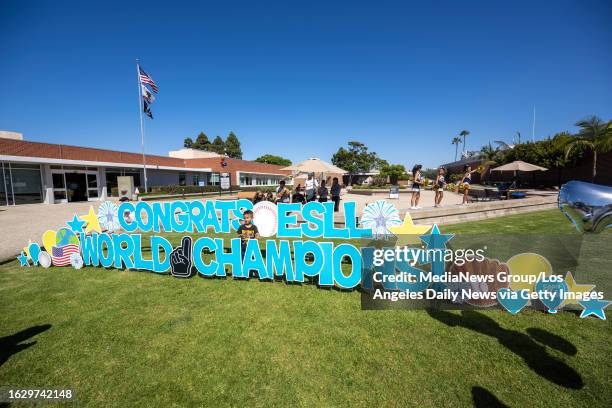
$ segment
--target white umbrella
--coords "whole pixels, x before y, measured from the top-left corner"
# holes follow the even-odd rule
[[[538,171],[545,171],[549,169],[518,160],[498,167],[491,170],[492,171],[513,171],[515,180],[514,179],[513,185],[518,182],[517,171],[529,172]],[[535,181],[535,174],[534,179]]]
[[[545,171],[549,169],[518,160],[507,164],[491,169],[491,171],[522,171],[526,172],[537,171]]]
[[[280,170],[285,170],[292,171],[293,175],[296,177],[302,174],[316,174],[319,180],[319,181],[324,180],[326,174],[343,175],[348,172],[332,164],[315,157],[313,157],[291,166],[285,167]]]
[[[348,172],[330,163],[324,161],[318,158],[310,158],[297,164],[285,167],[280,170],[286,170],[298,173],[323,173],[344,174]]]

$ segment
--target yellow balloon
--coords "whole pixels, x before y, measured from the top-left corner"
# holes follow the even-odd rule
[[[518,291],[523,289],[527,289],[533,291],[536,281],[542,272],[547,275],[551,275],[553,271],[552,265],[550,263],[546,258],[536,253],[521,253],[512,257],[506,262],[509,268],[511,275],[517,276],[518,275],[525,277],[525,282],[510,282],[510,288],[514,291]],[[529,283],[526,278],[529,276],[534,276],[533,283]]]
[[[56,245],[56,231],[50,230],[48,230],[43,233],[42,238],[43,245],[48,253],[51,253],[52,247]]]

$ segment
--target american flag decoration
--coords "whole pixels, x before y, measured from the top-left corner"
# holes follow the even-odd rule
[[[158,88],[154,80],[140,67],[139,66],[140,81],[142,84],[146,84],[150,86],[153,91],[153,92],[158,93]]]
[[[65,266],[70,265],[70,256],[74,253],[79,253],[80,249],[79,245],[73,244],[68,244],[61,247],[53,246],[51,256],[53,265],[58,266]]]

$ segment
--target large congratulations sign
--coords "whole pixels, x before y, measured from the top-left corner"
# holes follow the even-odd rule
[[[514,314],[530,305],[553,313],[569,305],[583,306],[581,317],[592,315],[605,319],[604,310],[609,304],[601,290],[596,292],[594,284],[577,283],[573,274],[565,267],[573,262],[572,252],[579,252],[574,234],[564,241],[555,237],[472,236],[455,243],[454,234],[442,234],[437,225],[415,225],[409,213],[401,220],[394,205],[382,200],[368,204],[358,218],[355,202],[344,202],[342,213],[334,213],[334,203],[311,202],[306,204],[261,202],[254,204],[248,200],[191,201],[103,203],[96,213],[91,206],[88,214],[74,217],[63,229],[46,231],[42,236],[43,246],[30,241],[18,258],[22,266],[72,266],[77,269],[87,266],[148,271],[186,278],[193,276],[247,278],[255,276],[262,280],[282,279],[288,282],[313,282],[320,286],[346,289],[361,288],[363,308],[396,308],[388,302],[400,302],[405,308],[478,308],[501,307]],[[546,257],[532,251],[543,244],[542,250],[555,259],[555,268]],[[180,243],[174,246],[168,238],[174,234]]]
[[[360,249],[347,242],[336,244],[325,239],[349,240],[371,236],[372,229],[358,227],[355,203],[344,203],[344,227],[337,227],[334,223],[333,203],[312,202],[302,205],[297,203],[277,204],[263,202],[253,205],[250,200],[218,201],[124,202],[117,205],[108,201],[101,205],[97,215],[90,208],[90,214],[80,217],[75,216],[68,224],[69,228],[46,232],[43,236],[44,251],[36,244],[30,244],[24,250],[27,264],[29,257],[35,264],[63,266],[70,264],[79,269],[82,265],[133,269],[172,274],[176,277],[185,278],[193,276],[194,272],[206,277],[225,277],[229,268],[234,278],[247,278],[253,273],[262,280],[281,277],[290,282],[304,282],[306,278],[315,279],[320,286],[334,286],[345,289],[355,288],[360,282],[362,265]],[[225,234],[238,232],[243,225],[245,212],[254,214],[253,223],[263,238],[272,238],[261,242],[257,239],[245,239],[237,235],[229,240]],[[174,247],[162,233],[184,233],[179,246]],[[150,248],[150,255],[143,254],[143,248]],[[191,234],[198,234],[194,240]]]

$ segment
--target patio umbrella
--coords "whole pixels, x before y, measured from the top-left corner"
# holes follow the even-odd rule
[[[303,161],[297,164],[285,167],[280,170],[292,171],[296,175],[302,173],[311,173],[319,175],[319,180],[323,179],[325,174],[337,174],[342,175],[348,172],[330,163],[324,161],[318,158],[314,157]]]
[[[348,172],[330,163],[324,161],[318,158],[310,158],[297,164],[285,167],[280,170],[287,170],[295,172],[304,173],[323,173],[344,174]]]
[[[526,172],[537,171],[545,171],[549,169],[542,167],[525,162],[518,160],[507,164],[491,169],[491,171],[522,171]]]
[[[520,171],[526,172],[541,171],[545,171],[549,169],[543,167],[528,163],[523,161],[518,160],[507,164],[491,169],[491,171],[513,171],[514,173],[515,182],[516,182],[518,186],[518,181],[517,172]]]

